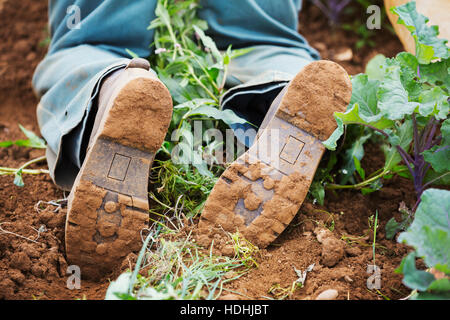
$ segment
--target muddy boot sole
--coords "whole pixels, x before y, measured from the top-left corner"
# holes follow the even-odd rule
[[[291,81],[274,102],[263,124],[264,128],[259,132],[257,140],[254,145],[227,168],[216,184],[207,200],[199,222],[199,229],[209,230],[213,228],[219,228],[232,233],[238,231],[248,240],[260,248],[265,248],[283,232],[297,213],[306,196],[313,178],[325,149],[322,142],[330,136],[337,126],[333,116],[334,112],[344,112],[350,101],[352,90],[350,78],[344,69],[335,63],[328,61],[318,61],[308,65]]]
[[[148,227],[149,218],[148,189],[149,172],[156,153],[164,140],[172,116],[172,101],[169,91],[159,80],[143,77],[139,77],[117,88],[110,98],[98,130],[90,145],[84,162],[69,197],[65,237],[66,251],[68,262],[81,268],[81,276],[86,279],[98,280],[114,269],[131,252],[139,250],[142,244],[141,230]]]

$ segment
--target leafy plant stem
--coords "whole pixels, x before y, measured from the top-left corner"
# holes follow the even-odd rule
[[[221,92],[221,89],[219,88],[214,80],[208,72],[204,66],[199,60],[192,52],[192,51],[184,49],[197,63],[200,67],[204,73],[208,78],[210,81],[210,82],[219,93]]]
[[[373,252],[373,265],[376,265],[375,261],[376,257],[375,255],[376,243],[376,234],[378,226],[378,211],[376,211],[376,213],[374,225],[373,246],[372,244]]]
[[[1,173],[8,174],[13,174],[21,170],[24,174],[38,175],[39,174],[49,174],[49,171],[44,169],[24,169],[35,163],[37,163],[46,160],[46,156],[42,156],[31,160],[22,165],[20,168],[14,168],[0,167],[0,175]]]
[[[375,176],[360,183],[352,185],[344,185],[332,184],[328,184],[324,187],[327,189],[333,190],[340,189],[359,189],[364,187],[390,173],[390,170],[386,170],[384,169],[381,173]]]
[[[418,198],[413,208],[412,207],[412,212],[415,212],[421,202],[421,197],[424,191],[435,182],[441,179],[450,174],[450,172],[446,172],[446,173],[428,182],[422,186],[420,195],[418,195]]]
[[[385,138],[389,138],[389,135],[387,133],[382,130],[375,127],[371,125],[358,122],[349,122],[346,124],[355,124],[362,125],[382,134]]]
[[[426,143],[424,145],[424,150],[421,151],[424,151],[432,147],[434,147],[432,146],[438,142],[436,140],[433,144],[433,138],[436,132],[439,121],[436,121],[433,117],[430,122],[432,123],[432,128],[427,140],[426,139]]]
[[[223,90],[225,86],[227,77],[228,75],[228,70],[227,66],[225,66],[224,71],[224,75],[222,81],[222,82],[219,87],[218,90],[220,94]],[[222,105],[220,105],[220,110],[222,110]]]
[[[430,164],[426,162],[422,153],[430,149],[440,142],[440,138],[433,140],[440,122],[433,117],[431,117],[424,129],[420,132],[415,114],[411,114],[411,118],[413,126],[413,149],[412,156],[403,148],[399,145],[395,145],[395,147],[410,173],[413,178],[413,184],[418,199],[413,211],[414,212],[420,202],[420,198],[425,189],[430,185],[430,183],[424,184],[424,180],[427,173],[431,166]],[[362,182],[354,185],[346,186],[341,186],[333,184],[327,186],[327,189],[359,189],[369,184],[375,180],[384,176],[391,172],[384,170],[381,173]],[[369,124],[351,122],[347,124],[358,124],[369,128],[381,134],[387,139],[389,139],[389,135],[384,131]],[[447,175],[446,173],[438,178],[434,179],[431,183],[438,181],[441,178]]]
[[[425,184],[423,188],[425,189],[426,188],[430,186],[435,182],[445,177],[446,176],[450,175],[450,172],[447,172],[430,181]]]
[[[217,97],[206,87],[196,75],[192,67],[190,65],[188,69],[190,74],[195,80],[205,91],[216,103],[219,103],[219,101]]]
[[[175,45],[178,43],[176,37],[174,33],[171,25],[169,20],[169,23],[166,24],[166,26],[168,30],[169,34],[174,46],[173,59],[174,60],[176,59],[177,49],[179,49],[181,57],[182,56],[184,55],[182,50]]]

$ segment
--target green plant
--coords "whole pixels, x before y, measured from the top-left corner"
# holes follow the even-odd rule
[[[192,241],[189,234],[176,240],[169,240],[165,239],[166,232],[162,232],[159,227],[148,236],[139,255],[134,271],[124,273],[115,281],[111,283],[106,294],[106,299],[137,300],[182,300],[215,299],[222,294],[224,284],[240,277],[255,265],[247,263],[254,260],[251,256],[243,257],[237,252],[234,258],[213,255],[213,244],[208,253]],[[154,246],[154,250],[149,250]]]
[[[358,36],[358,40],[355,44],[355,49],[359,50],[365,47],[375,47],[377,43],[373,39],[375,36],[375,32],[377,32],[373,30],[369,30],[365,24],[358,20],[356,20],[351,23],[347,23],[342,25],[342,29],[353,32],[354,33]]]
[[[49,29],[48,25],[42,32],[43,34],[42,39],[39,43],[38,46],[42,48],[45,48],[49,46],[51,42],[51,38],[49,30]]]
[[[202,174],[192,166],[183,166],[174,164],[171,159],[166,160],[155,160],[152,169],[150,177],[151,184],[157,188],[150,193],[150,197],[155,203],[151,211],[153,213],[171,211],[180,200],[181,210],[187,212],[187,217],[193,217],[199,214],[208,196],[217,180],[216,176],[207,176]],[[217,167],[215,170],[216,174],[220,174],[223,168]]]
[[[428,189],[423,193],[421,202],[415,214],[415,219],[406,232],[400,234],[398,241],[406,243],[416,250],[405,257],[397,271],[404,275],[403,283],[414,291],[411,297],[413,299],[446,299],[450,299],[450,221],[449,217],[450,207],[450,191],[435,189]],[[428,269],[425,271],[416,269],[416,257],[422,258],[425,264]]]
[[[45,156],[30,160],[21,166],[22,167],[16,168],[0,167],[0,175],[14,175],[14,184],[20,187],[24,186],[23,178],[23,174],[29,174],[33,175],[40,174],[49,174],[49,171],[44,169],[27,169],[30,165],[41,162],[46,160]],[[26,129],[21,125],[19,124],[20,129],[28,139],[24,140],[24,139],[13,141],[6,141],[0,142],[0,148],[6,148],[10,147],[14,145],[21,147],[33,148],[38,149],[45,149],[46,145],[45,141],[40,138],[35,134],[33,132]]]
[[[418,199],[414,210],[420,202],[420,197],[425,189],[436,183],[447,185],[450,181],[450,121],[448,118],[449,110],[449,50],[445,40],[437,38],[438,30],[436,26],[429,27],[425,23],[429,20],[416,12],[414,1],[391,10],[399,16],[399,23],[404,24],[411,31],[416,43],[416,55],[404,52],[391,59],[379,57],[368,66],[367,73],[352,77],[353,93],[347,112],[334,114],[339,127],[325,144],[328,148],[334,150],[337,142],[344,132],[344,125],[356,124],[371,129],[382,140],[385,157],[385,166],[367,178],[359,163],[359,159],[355,159],[355,169],[360,175],[363,181],[352,185],[344,185],[328,184],[329,189],[360,189],[365,193],[377,190],[382,186],[381,181],[395,174],[412,178]]]
[[[205,34],[208,27],[206,22],[197,17],[198,0],[183,1],[167,0],[159,0],[155,12],[157,17],[149,26],[155,33],[153,48],[155,54],[150,57],[152,66],[171,93],[175,105],[172,119],[167,136],[159,152],[151,173],[151,182],[157,188],[149,194],[156,204],[151,212],[157,215],[171,211],[179,200],[187,217],[194,217],[200,212],[206,199],[223,170],[223,141],[217,138],[210,130],[217,130],[223,134],[232,123],[245,123],[245,119],[239,118],[232,110],[221,110],[220,99],[226,91],[225,87],[229,64],[232,59],[250,50],[233,50],[229,47],[221,53],[212,39]]]
[[[258,264],[254,257],[259,253],[259,249],[247,240],[238,232],[229,235],[232,241],[235,254],[235,258],[239,259],[245,266],[249,268],[254,267],[258,268]]]
[[[251,51],[248,49],[232,50],[231,46],[221,53],[217,47],[214,41],[205,34],[207,23],[197,17],[198,0],[181,1],[169,0],[159,0],[155,12],[157,17],[148,28],[154,30],[155,40],[152,46],[156,52],[150,59],[152,65],[159,77],[169,89],[175,104],[173,117],[163,150],[166,154],[171,156],[174,162],[184,164],[191,164],[203,175],[212,176],[216,173],[207,165],[213,163],[220,163],[220,159],[215,159],[214,150],[224,142],[208,137],[208,129],[220,129],[224,131],[227,126],[236,123],[243,123],[247,121],[237,116],[232,110],[222,110],[220,104],[221,97],[224,95],[229,63],[233,58]],[[201,132],[197,136],[192,134],[196,120]],[[204,158],[205,153],[209,156],[208,161]]]
[[[387,239],[393,239],[396,234],[400,231],[405,231],[410,224],[412,223],[413,219],[414,216],[412,211],[407,208],[405,203],[401,202],[400,204],[399,211],[401,214],[401,221],[397,222],[394,217],[389,220],[385,226],[386,236]]]
[[[293,294],[296,288],[296,285],[294,281],[293,284],[289,287],[282,287],[279,283],[275,284],[274,284],[269,288],[268,293],[274,296],[276,300],[284,300],[289,297]]]
[[[370,228],[373,223],[373,236],[372,249],[373,261],[373,265],[376,265],[376,241],[378,225],[378,211],[376,211],[375,219],[372,215],[370,218],[371,218],[369,221],[369,226]]]

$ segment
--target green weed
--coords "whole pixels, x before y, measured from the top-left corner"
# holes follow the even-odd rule
[[[29,174],[33,175],[44,174],[49,174],[49,171],[44,169],[38,169],[32,170],[27,168],[33,164],[45,161],[47,157],[43,156],[31,160],[27,162],[18,168],[0,167],[0,175],[14,175],[14,184],[20,187],[24,186],[23,178],[23,174]],[[19,124],[20,129],[27,138],[28,139],[24,139],[13,141],[4,141],[0,142],[0,148],[6,148],[10,147],[14,145],[21,147],[33,148],[38,149],[46,149],[46,144],[44,140],[40,138],[34,133],[26,129],[21,125]]]
[[[213,176],[206,176],[201,174],[194,167],[188,166],[175,165],[171,160],[156,160],[151,171],[150,182],[154,189],[150,194],[150,198],[156,203],[152,208],[153,213],[172,211],[178,201],[183,207],[181,211],[188,213],[185,215],[189,218],[194,217],[200,213],[203,206],[217,179],[216,175],[220,175],[224,168],[218,167],[213,171],[217,174]]]
[[[249,255],[241,257],[242,253],[237,251],[234,258],[213,255],[213,245],[208,252],[193,242],[190,234],[174,239],[165,239],[167,233],[155,232],[148,236],[146,243],[141,251],[133,274],[125,273],[109,286],[106,299],[135,299],[178,300],[215,299],[221,295],[225,283],[235,280],[247,272],[255,264],[248,264],[255,259]],[[147,248],[148,239],[151,239],[151,243]],[[156,247],[151,250],[152,246]]]

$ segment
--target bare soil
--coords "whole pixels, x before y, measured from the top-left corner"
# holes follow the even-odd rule
[[[223,298],[249,298],[276,297],[285,292],[279,289],[289,288],[297,278],[294,268],[304,270],[311,264],[316,263],[313,271],[309,273],[304,287],[296,290],[290,299],[313,299],[326,289],[338,290],[338,299],[383,299],[380,293],[394,300],[407,296],[409,290],[401,285],[401,276],[394,272],[407,251],[406,247],[384,237],[384,228],[387,221],[398,214],[399,204],[403,201],[410,207],[414,202],[414,192],[409,182],[401,178],[395,178],[387,182],[381,191],[365,196],[353,191],[328,193],[324,206],[314,205],[309,201],[305,202],[293,221],[271,246],[261,251],[258,259],[259,267],[237,280],[227,285],[227,289],[237,292],[243,295],[228,295]],[[99,283],[83,281],[81,290],[68,290],[66,284],[67,279],[64,240],[65,209],[58,210],[52,205],[35,205],[40,201],[49,201],[64,198],[67,194],[55,187],[47,175],[24,177],[25,187],[21,188],[14,185],[12,176],[0,176],[0,228],[16,234],[0,232],[0,299],[103,299],[109,282],[107,277]],[[0,141],[22,139],[18,123],[35,132],[39,131],[36,119],[37,100],[32,91],[31,82],[33,71],[46,52],[46,47],[40,44],[46,37],[47,1],[19,1],[7,0],[0,3]],[[401,43],[386,30],[378,31],[375,41],[379,44],[376,49],[366,48],[358,52],[352,48],[357,39],[353,34],[342,31],[331,31],[324,16],[314,7],[306,3],[301,16],[300,32],[320,51],[323,58],[333,60],[343,51],[352,50],[352,58],[347,61],[337,61],[351,74],[362,72],[368,60],[379,52],[391,57],[402,50]],[[368,290],[366,283],[370,276],[367,272],[367,266],[373,262],[371,242],[373,237],[367,221],[378,209],[380,226],[377,236],[376,264],[381,268],[382,283],[379,293]],[[0,166],[16,167],[33,158],[43,155],[44,151],[12,147],[7,149],[0,149]],[[382,167],[383,155],[377,146],[370,146],[363,163],[368,173]],[[118,269],[110,278],[118,274]]]

